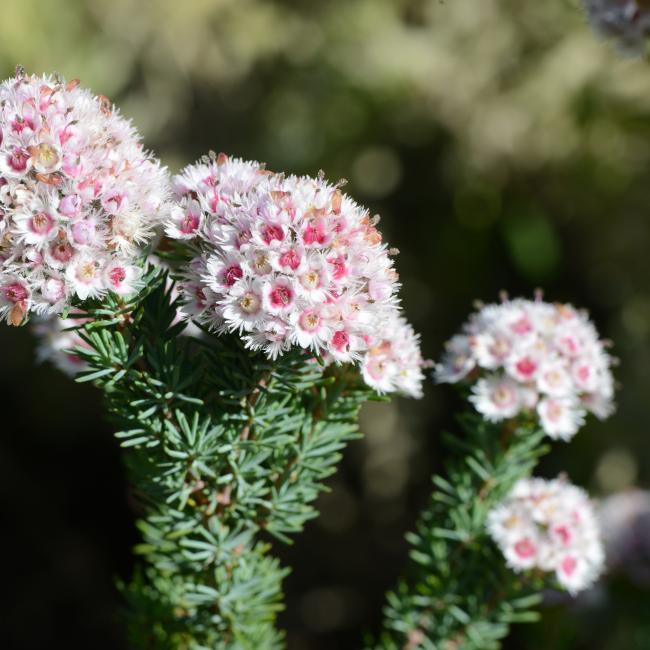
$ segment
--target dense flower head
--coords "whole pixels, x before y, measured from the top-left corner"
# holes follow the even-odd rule
[[[197,253],[188,266],[182,286],[187,314],[218,332],[239,332],[249,348],[262,350],[272,359],[296,346],[338,362],[360,361],[377,341],[382,341],[386,323],[396,321],[398,280],[390,253],[369,212],[322,178],[289,176],[268,172],[260,164],[230,158],[220,153],[188,167],[173,180],[178,201],[165,230],[170,237],[191,242]],[[401,380],[394,378],[386,381],[396,387]],[[402,336],[415,340],[402,328]]]
[[[583,424],[587,411],[604,420],[613,410],[614,384],[611,369],[612,360],[586,314],[569,305],[517,299],[482,307],[465,325],[462,333],[449,340],[443,361],[436,368],[436,381],[449,383],[464,382],[470,384],[472,392],[470,399],[476,408],[486,419],[496,422],[515,417],[521,413],[534,413],[549,437],[569,440]]]
[[[519,480],[506,499],[489,513],[487,524],[488,532],[503,554],[508,565],[518,572],[537,569],[546,572],[554,572],[559,584],[573,594],[582,591],[593,583],[602,572],[605,560],[599,525],[592,505],[586,493],[563,478],[552,480],[532,478]]]
[[[122,117],[106,98],[95,96],[75,81],[68,83],[54,77],[27,75],[19,71],[16,76],[0,84],[0,315],[13,325],[20,324],[28,313],[61,313],[73,300],[99,296],[109,290],[119,294],[131,293],[141,274],[136,261],[140,246],[149,240],[167,209],[170,191],[167,173],[142,147],[139,136],[129,121]]]
[[[614,39],[619,49],[623,52],[634,55],[642,54],[646,46],[646,40],[650,33],[650,2],[646,0],[583,0],[590,21],[595,31],[605,37]]]
[[[368,385],[381,393],[395,392],[415,398],[422,398],[422,384],[424,380],[423,368],[427,365],[421,354],[419,337],[408,322],[401,316],[393,314],[373,336],[361,362],[362,375]]]

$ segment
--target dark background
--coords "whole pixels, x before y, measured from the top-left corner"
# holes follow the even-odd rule
[[[614,340],[621,386],[618,414],[605,423],[591,421],[570,445],[558,443],[539,471],[549,477],[562,471],[600,497],[650,482],[647,403],[650,392],[650,165],[650,66],[646,60],[622,60],[609,45],[594,38],[576,2],[514,0],[335,0],[329,1],[209,0],[20,0],[0,8],[0,69],[7,78],[17,62],[34,72],[60,72],[115,100],[173,172],[210,149],[266,161],[271,169],[349,179],[348,192],[382,215],[381,229],[397,249],[405,311],[420,333],[427,357],[439,357],[443,343],[463,323],[475,299],[495,300],[500,289],[528,297],[540,286],[549,300],[566,300],[589,309],[603,335]],[[60,647],[116,650],[125,647],[115,616],[119,603],[112,578],[127,578],[132,568],[130,549],[137,540],[119,451],[102,414],[100,396],[90,387],[76,385],[49,367],[34,367],[33,341],[27,328],[0,328],[0,513],[2,546],[0,647],[12,650]],[[357,648],[363,632],[377,627],[384,593],[399,574],[407,555],[403,537],[430,493],[430,474],[440,466],[440,430],[451,427],[458,403],[449,388],[427,385],[424,400],[368,406],[363,415],[364,440],[353,443],[320,506],[322,513],[281,557],[295,569],[287,582],[287,612],[281,617],[292,650],[323,650]],[[544,623],[515,629],[507,647],[534,650],[557,648],[610,650],[650,648],[648,592],[616,574],[576,605],[550,605]]]

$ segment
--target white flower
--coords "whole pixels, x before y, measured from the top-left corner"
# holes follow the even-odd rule
[[[549,481],[534,478],[520,480],[503,502],[489,512],[487,522],[488,532],[503,553],[508,565],[518,572],[536,569],[554,573],[559,584],[574,595],[591,585],[602,572],[604,565],[604,554],[598,523],[592,506],[585,492],[569,483],[563,478]]]
[[[522,409],[522,397],[519,385],[513,380],[504,376],[491,376],[479,380],[473,388],[470,400],[481,414],[488,420],[494,422],[513,417]]]
[[[584,423],[586,413],[583,408],[579,408],[578,403],[570,397],[548,397],[541,400],[537,405],[537,412],[539,416],[541,424],[546,433],[552,438],[557,439],[570,440]]]

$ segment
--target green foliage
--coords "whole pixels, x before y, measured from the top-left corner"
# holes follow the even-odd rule
[[[407,536],[412,548],[408,579],[401,581],[396,591],[388,595],[384,627],[377,641],[369,640],[367,646],[376,650],[408,649],[439,650],[487,650],[499,648],[512,623],[536,620],[536,613],[530,610],[539,602],[540,579],[517,576],[505,565],[502,555],[486,533],[487,513],[504,498],[518,480],[529,475],[546,448],[541,442],[545,434],[529,422],[501,425],[487,423],[477,415],[468,414],[461,421],[467,436],[463,439],[448,436],[448,442],[461,454],[448,465],[447,477],[434,476],[435,491],[417,526],[417,531]]]
[[[270,546],[259,541],[262,530],[283,542],[317,514],[312,505],[328,475],[334,472],[343,446],[357,434],[357,414],[361,403],[372,396],[353,369],[324,366],[297,350],[274,361],[245,349],[238,335],[183,337],[183,324],[174,324],[176,309],[165,274],[152,270],[146,279],[144,292],[129,304],[112,297],[87,311],[93,320],[79,331],[91,350],[76,350],[91,366],[77,381],[92,381],[105,392],[108,409],[120,430],[115,434],[124,448],[135,495],[142,508],[142,542],[135,550],[146,559],[146,566],[125,590],[130,606],[130,632],[135,647],[180,649],[275,648],[282,643],[273,621],[281,605],[281,582],[287,572],[269,554]]]

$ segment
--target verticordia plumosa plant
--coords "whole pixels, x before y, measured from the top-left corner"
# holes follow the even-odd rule
[[[535,608],[541,601],[541,589],[550,585],[575,594],[588,587],[603,572],[604,556],[597,519],[586,494],[563,477],[550,481],[530,477],[540,456],[546,452],[545,438],[571,439],[590,411],[603,419],[613,411],[612,359],[586,315],[569,305],[505,298],[501,303],[483,306],[471,317],[461,333],[450,340],[442,362],[436,366],[436,381],[457,384],[473,407],[458,419],[465,436],[446,436],[455,453],[448,460],[446,476],[435,476],[431,503],[422,513],[415,532],[410,534],[411,560],[406,576],[388,597],[383,628],[378,637],[367,639],[367,648],[498,649],[511,623],[537,620]]]
[[[284,570],[273,557],[268,539],[287,541],[317,514],[313,504],[348,441],[358,435],[356,414],[363,403],[391,392],[420,398],[424,367],[418,338],[400,311],[393,251],[383,242],[374,217],[326,179],[273,174],[258,163],[210,154],[172,179],[142,147],[137,133],[108,101],[59,78],[30,76],[20,71],[0,88],[0,310],[7,323],[18,326],[33,316],[40,357],[102,390],[125,455],[139,512],[141,566],[124,589],[131,643],[135,648],[275,648],[284,645],[274,619],[281,606]],[[545,571],[574,594],[598,576],[602,561],[597,531],[585,494],[560,479],[550,483],[529,479],[546,435],[569,440],[590,410],[603,418],[611,409],[612,386],[608,357],[587,319],[571,308],[517,301],[486,309],[450,347],[450,360],[438,369],[438,379],[463,382],[477,411],[464,416],[465,439],[451,439],[465,457],[451,463],[448,478],[437,477],[433,505],[423,515],[414,543],[412,575],[391,595],[379,647],[496,647],[511,621],[529,619]]]

